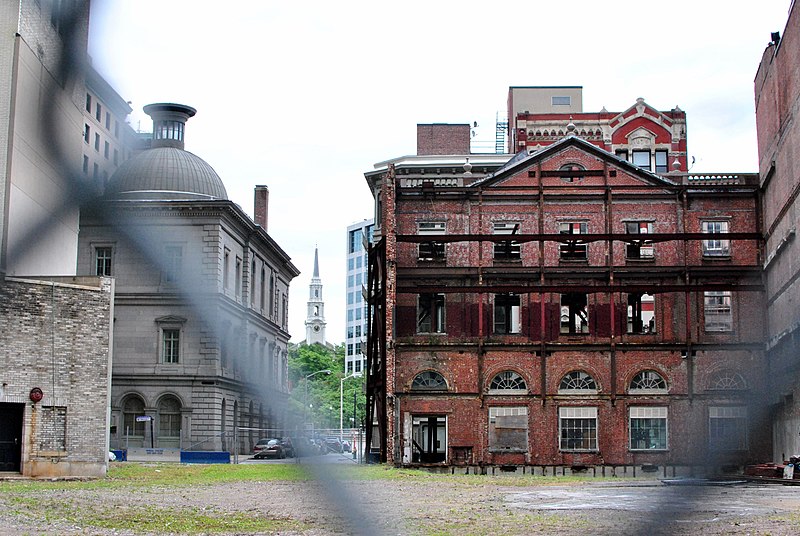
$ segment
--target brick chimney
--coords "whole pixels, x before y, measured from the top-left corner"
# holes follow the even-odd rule
[[[469,124],[417,124],[417,155],[461,155],[470,154],[470,144],[471,132]]]
[[[268,212],[268,205],[269,193],[267,185],[256,185],[254,193],[254,222],[259,225],[267,232]]]

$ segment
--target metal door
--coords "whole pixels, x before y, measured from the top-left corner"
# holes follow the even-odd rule
[[[16,404],[0,403],[0,471],[6,471],[19,472],[21,467],[21,453],[23,416],[24,404]]]

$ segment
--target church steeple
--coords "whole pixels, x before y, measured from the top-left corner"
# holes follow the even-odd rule
[[[307,303],[307,318],[305,322],[306,328],[306,343],[309,344],[319,343],[324,345],[326,342],[325,335],[324,302],[322,296],[322,285],[319,273],[319,269],[318,248],[315,247],[314,266],[312,278],[309,287],[309,300]]]

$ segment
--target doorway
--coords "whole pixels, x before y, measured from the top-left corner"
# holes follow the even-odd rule
[[[442,415],[414,415],[412,425],[412,463],[442,463],[446,462],[447,447],[446,416]]]
[[[9,472],[20,472],[21,468],[21,456],[22,436],[24,404],[0,403],[0,471]]]

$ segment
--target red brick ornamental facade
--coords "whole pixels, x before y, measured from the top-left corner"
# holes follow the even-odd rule
[[[504,165],[479,162],[479,154],[466,157],[441,156],[439,164],[428,157],[393,161],[366,175],[376,199],[376,241],[370,252],[369,303],[373,306],[368,344],[369,387],[368,402],[378,416],[372,434],[373,452],[388,462],[406,465],[540,466],[544,467],[639,466],[672,472],[695,466],[736,464],[769,458],[769,437],[750,427],[762,417],[756,401],[765,383],[763,294],[756,175],[689,175],[680,171],[658,174],[645,170],[573,134],[528,155],[523,151]]]

